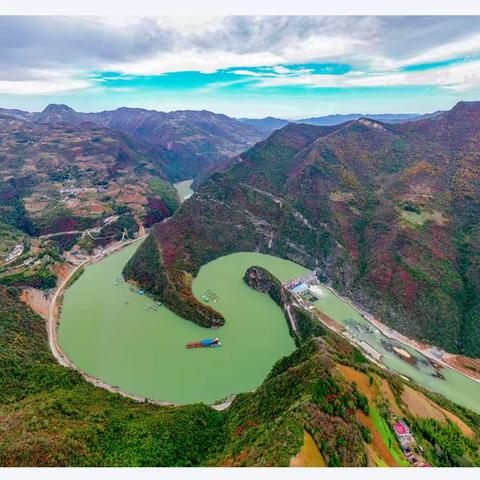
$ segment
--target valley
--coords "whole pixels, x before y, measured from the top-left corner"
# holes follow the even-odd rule
[[[214,292],[217,299],[211,306],[225,316],[228,322],[214,333],[221,338],[222,348],[214,352],[190,352],[183,347],[190,340],[211,335],[208,331],[188,322],[149,299],[139,295],[136,289],[121,281],[121,269],[140,245],[136,243],[90,267],[64,296],[59,323],[59,343],[69,360],[90,378],[97,378],[134,398],[144,398],[165,403],[193,403],[199,401],[211,403],[255,388],[265,376],[274,358],[284,355],[293,349],[293,340],[287,341],[288,329],[280,311],[266,307],[271,300],[263,298],[243,284],[242,278],[246,270],[253,265],[265,268],[283,283],[309,272],[302,267],[278,258],[252,253],[239,253],[222,257],[203,266],[192,284],[192,290],[197,300],[204,303],[208,292]],[[367,320],[369,313],[361,313],[326,286],[320,285],[314,290],[318,298],[313,304],[299,296],[299,304],[331,329],[330,319],[339,327],[333,329],[362,350],[368,356],[383,367],[480,414],[480,383],[440,362],[440,358],[429,359],[403,341],[390,339],[400,337],[393,331],[387,337]],[[403,352],[403,358],[395,350]]]
[[[339,1],[327,6],[335,15],[299,14],[300,4],[241,5],[242,15],[199,2],[188,6],[158,2],[144,13],[142,1],[103,8],[101,0],[77,5],[84,13],[74,16],[70,7],[40,1],[33,13],[16,13],[18,1],[0,19],[0,469],[1,477],[159,477],[183,477],[221,478],[240,477],[387,477],[474,478],[480,457],[480,20],[469,6],[403,6],[356,4],[349,9]]]
[[[138,294],[136,290],[121,280],[121,270],[139,245],[133,244],[95,264],[87,267],[82,275],[65,293],[59,322],[58,339],[59,345],[75,366],[87,373],[136,396],[172,403],[213,403],[235,394],[255,389],[264,379],[276,360],[292,352],[295,346],[281,311],[269,298],[250,289],[242,280],[245,271],[252,264],[264,266],[284,280],[302,273],[304,269],[289,262],[260,254],[236,254],[222,258],[203,267],[193,282],[193,293],[200,301],[207,290],[213,290],[219,297],[213,306],[229,319],[228,324],[213,332],[186,321],[150,299]],[[186,350],[185,345],[189,342],[211,336],[218,336],[223,344],[220,349],[197,351]]]
[[[2,111],[1,171],[2,259],[0,274],[6,335],[26,336],[25,346],[3,343],[7,385],[0,406],[6,448],[0,456],[3,464],[22,465],[14,450],[32,436],[29,425],[13,429],[15,410],[38,418],[39,411],[27,406],[56,398],[60,411],[48,410],[36,432],[43,443],[34,445],[39,453],[65,440],[61,433],[52,433],[48,418],[68,424],[81,414],[86,429],[119,429],[121,436],[141,426],[119,418],[132,415],[148,429],[151,443],[159,441],[150,420],[165,428],[180,417],[177,433],[199,428],[188,419],[198,415],[208,427],[202,448],[194,442],[187,456],[167,454],[170,442],[157,447],[160,457],[139,455],[127,461],[113,454],[95,452],[99,444],[80,429],[78,438],[83,454],[63,449],[59,457],[38,453],[36,462],[47,465],[127,465],[294,465],[361,466],[478,465],[480,383],[468,377],[476,377],[477,227],[477,176],[474,167],[478,129],[477,104],[461,104],[450,111],[396,125],[363,118],[336,125],[287,125],[246,151],[263,134],[244,131],[236,122],[208,112],[175,112],[171,115],[130,108],[85,115],[55,104],[40,114]],[[289,281],[315,270],[315,288],[304,296],[284,287]],[[43,352],[41,366],[25,365],[25,375],[13,376],[19,348],[25,358],[35,357],[30,340]],[[406,451],[393,426],[402,418],[414,434],[415,456]],[[222,348],[186,349],[186,344],[218,335]],[[239,128],[230,144],[213,143],[220,121],[225,129]],[[458,151],[440,158],[441,147],[454,128]],[[450,452],[453,444],[462,445],[461,456],[437,457],[440,448]],[[113,412],[114,419],[95,420],[97,409]],[[446,319],[455,319],[447,335],[437,336]],[[18,322],[18,312],[37,326],[32,330]],[[186,121],[195,134],[178,136]],[[131,448],[136,452],[143,447],[140,432]],[[123,449],[113,437],[107,444],[119,451]],[[468,128],[457,118],[460,114],[471,119]],[[30,383],[29,368],[41,379]],[[29,303],[45,320],[19,302]]]
[[[0,408],[3,446],[0,456],[3,465],[22,465],[22,456],[26,451],[37,465],[178,465],[200,465],[249,466],[290,465],[295,457],[328,465],[373,466],[409,465],[392,431],[399,411],[411,426],[424,453],[421,457],[435,465],[452,465],[435,457],[436,444],[427,433],[427,418],[441,434],[441,447],[446,452],[452,452],[449,442],[455,442],[457,451],[461,442],[461,456],[448,461],[454,464],[475,465],[479,463],[471,440],[478,435],[480,425],[478,416],[438,396],[433,397],[428,391],[419,392],[417,387],[404,385],[400,379],[374,366],[344,339],[317,326],[314,330],[315,340],[310,337],[312,318],[302,317],[294,308],[302,333],[299,349],[276,363],[260,387],[253,392],[238,395],[226,411],[219,412],[201,405],[171,407],[134,402],[84,382],[77,372],[57,365],[46,352],[47,345],[41,319],[16,303],[13,294],[2,287],[2,309],[3,349],[10,359],[21,353],[26,360],[33,354],[29,342],[36,342],[36,363],[24,364],[26,376],[17,372],[14,382],[3,387]],[[170,453],[174,445],[163,436],[172,431],[182,441],[190,435],[189,447],[181,453]],[[7,342],[11,335],[22,336],[23,342],[14,346]],[[155,456],[146,455],[142,447],[146,442],[155,448]],[[74,442],[62,433],[69,428],[75,428],[77,432]],[[422,412],[419,398],[431,408],[427,413]],[[28,369],[36,370],[35,382],[31,383]],[[15,315],[21,315],[28,323],[14,322]],[[12,363],[5,364],[8,378]],[[446,417],[461,427],[450,426]],[[14,420],[21,414],[22,424]],[[49,426],[53,419],[57,428]]]
[[[154,227],[151,237],[125,267],[124,273],[184,317],[202,326],[223,325],[222,317],[191,298],[188,275],[194,276],[205,262],[238,251],[257,251],[289,259],[318,271],[320,279],[370,312],[383,323],[418,341],[435,345],[450,353],[479,357],[479,342],[478,249],[480,181],[477,168],[480,131],[480,102],[462,102],[449,111],[433,118],[393,125],[363,119],[336,126],[321,127],[289,124],[249,150],[227,171],[214,174],[201,185],[191,199],[183,204],[171,221]],[[458,147],[453,150],[447,146],[453,142]]]

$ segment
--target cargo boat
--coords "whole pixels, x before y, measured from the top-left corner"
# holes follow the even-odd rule
[[[187,344],[186,347],[187,349],[198,348],[216,348],[221,346],[221,343],[218,338],[214,338],[216,339],[205,339],[201,340],[198,342],[192,342]]]

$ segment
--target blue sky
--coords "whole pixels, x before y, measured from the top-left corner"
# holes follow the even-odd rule
[[[49,103],[65,103],[80,111],[96,111],[124,106],[141,107],[167,111],[181,109],[206,109],[234,116],[262,117],[269,115],[293,119],[336,113],[367,113],[426,112],[449,108],[460,100],[480,100],[480,17],[265,17],[226,17],[105,18],[97,17],[0,17],[0,107],[39,111]]]

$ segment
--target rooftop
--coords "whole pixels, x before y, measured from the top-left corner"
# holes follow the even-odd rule
[[[395,432],[399,435],[406,435],[410,434],[410,430],[409,429],[403,422],[399,421],[400,422],[395,423],[394,428]]]
[[[299,294],[309,289],[308,285],[305,283],[303,283],[298,285],[293,288],[292,289],[293,292],[297,294]]]

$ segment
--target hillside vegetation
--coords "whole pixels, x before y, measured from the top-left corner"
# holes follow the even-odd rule
[[[299,349],[276,363],[262,385],[254,392],[239,395],[227,411],[220,412],[201,404],[178,407],[166,407],[137,403],[88,384],[78,373],[56,364],[48,349],[44,321],[19,300],[17,290],[0,287],[0,466],[19,466],[288,466],[303,447],[304,438],[309,438],[309,449],[328,466],[392,466],[408,465],[391,430],[392,421],[400,415],[413,427],[425,450],[425,456],[433,465],[480,466],[478,457],[480,417],[439,397],[423,393],[431,404],[449,414],[449,420],[431,421],[415,416],[402,400],[403,383],[396,377],[389,375],[370,364],[362,354],[345,340],[324,330],[311,315],[303,322],[311,326],[297,338]],[[267,287],[273,299],[283,308],[290,300],[276,279],[257,270],[255,276],[261,274],[263,287]]]
[[[224,440],[224,414],[202,405],[173,408],[139,404],[86,383],[78,373],[56,364],[48,349],[44,321],[18,300],[17,291],[0,287],[0,466],[188,466],[201,464],[211,455],[222,448]]]
[[[228,116],[207,111],[196,111],[192,110],[165,112],[135,108],[122,107],[115,110],[90,113],[78,112],[66,105],[50,104],[42,112],[32,113],[19,110],[0,109],[0,115],[4,115],[29,124],[42,125],[48,128],[70,128],[88,124],[128,135],[132,143],[141,144],[143,148],[151,152],[169,181],[175,181],[189,179],[218,163],[226,162],[251,146],[256,142],[266,137],[266,134],[249,125]]]
[[[144,284],[173,309],[180,303],[190,303],[188,319],[202,325],[221,322],[192,298],[188,279],[205,263],[220,256],[237,251],[259,251],[290,259],[320,272],[321,279],[365,307],[385,323],[411,337],[437,345],[449,351],[475,357],[480,357],[480,150],[480,102],[461,102],[450,111],[423,120],[391,125],[364,118],[334,126],[288,125],[248,151],[226,172],[213,174],[166,224],[157,225],[153,233],[156,253],[150,241],[150,254],[143,251],[132,258],[125,272],[126,277],[141,281],[145,258],[157,257],[168,285]]]

